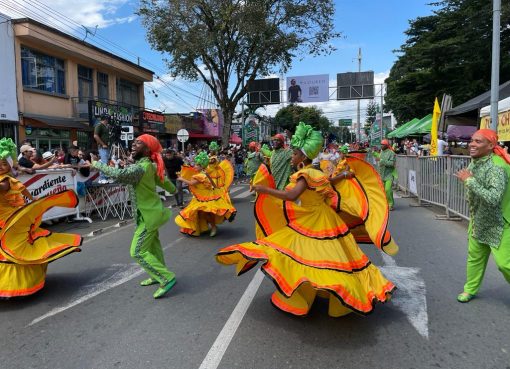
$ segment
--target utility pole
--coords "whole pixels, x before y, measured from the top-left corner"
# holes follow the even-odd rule
[[[497,132],[498,118],[499,83],[500,52],[500,27],[501,5],[501,0],[493,0],[493,24],[492,47],[492,60],[491,83],[491,129]]]
[[[358,99],[357,102],[357,139],[359,143],[361,140],[361,126],[360,107],[360,99]],[[361,72],[361,63],[362,59],[361,48],[359,48],[358,57],[357,56],[358,62],[358,72]],[[362,92],[363,90],[363,85],[362,87]]]

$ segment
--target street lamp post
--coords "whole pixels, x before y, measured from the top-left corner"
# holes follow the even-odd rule
[[[501,5],[501,0],[493,0],[493,20],[492,53],[491,89],[491,128],[497,132],[498,118],[499,83],[500,51],[500,27]]]

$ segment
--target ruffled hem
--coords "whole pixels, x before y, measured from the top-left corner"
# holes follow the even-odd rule
[[[15,297],[19,297],[31,295],[42,289],[44,287],[46,274],[47,264],[33,265],[19,265],[11,263],[0,262],[0,299],[6,299]]]
[[[306,315],[319,291],[326,291],[342,305],[355,312],[365,315],[372,312],[376,303],[383,303],[389,300],[392,293],[396,288],[392,283],[384,278],[378,269],[369,262],[367,266],[360,270],[347,273],[329,269],[321,269],[312,267],[296,262],[288,257],[288,262],[281,266],[276,265],[275,261],[262,250],[249,250],[239,245],[235,245],[220,250],[216,256],[217,261],[223,264],[237,264],[237,275],[243,274],[255,266],[258,262],[262,262],[261,269],[273,282],[278,291],[284,299],[278,299],[279,304],[272,300],[277,307],[287,312],[297,315]],[[301,293],[300,289],[305,289],[310,287],[314,292]],[[331,314],[336,317],[341,314]]]
[[[52,233],[46,230],[39,228],[44,212],[50,208],[56,206],[67,207],[76,207],[78,203],[78,199],[75,193],[71,189],[60,193],[48,196],[32,202],[25,206],[15,211],[5,222],[5,226],[0,231],[0,252],[6,260],[19,264],[40,264],[47,263],[75,251],[80,251],[78,247],[82,244],[82,237],[76,234]]]

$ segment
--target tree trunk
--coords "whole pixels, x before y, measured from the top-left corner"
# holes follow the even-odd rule
[[[234,111],[227,108],[228,109],[222,109],[222,111],[224,119],[224,124],[222,130],[222,134],[221,138],[223,147],[228,147],[231,134],[231,127]]]

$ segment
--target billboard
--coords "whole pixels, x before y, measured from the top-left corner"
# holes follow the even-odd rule
[[[220,109],[199,109],[199,112],[201,112],[203,117],[203,133],[211,136],[220,137],[221,135],[224,120],[223,115]]]
[[[12,24],[9,22],[10,18],[0,14],[0,55],[3,55],[0,58],[0,81],[2,81],[2,87],[0,90],[0,120],[15,121],[19,121],[18,112],[18,107],[16,89],[15,53],[14,42],[14,38],[12,30]]]
[[[248,95],[248,105],[257,105],[280,104],[280,88],[279,84],[280,82],[279,78],[270,78],[268,79],[258,79],[248,83],[247,87]]]
[[[287,102],[292,103],[305,103],[324,102],[329,100],[329,74],[324,74],[322,75],[299,76],[291,77],[287,77],[287,88],[286,92],[287,96]]]
[[[372,99],[374,96],[374,71],[368,71],[366,72],[355,72],[341,73],[337,74],[337,100],[367,99]]]

